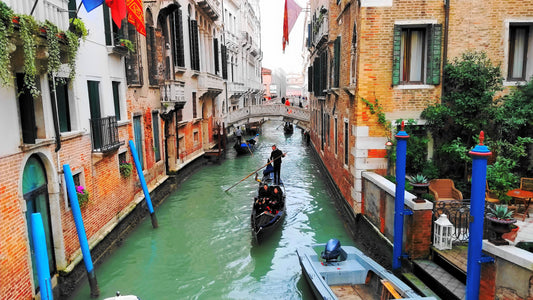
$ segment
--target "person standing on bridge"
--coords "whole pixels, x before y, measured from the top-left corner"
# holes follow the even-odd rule
[[[280,176],[280,172],[282,160],[282,157],[285,157],[285,155],[281,150],[277,149],[276,144],[272,145],[272,150],[270,158],[270,161],[273,162],[274,168],[274,184],[278,185],[281,183]]]

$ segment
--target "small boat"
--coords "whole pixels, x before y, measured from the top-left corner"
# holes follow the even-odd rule
[[[114,297],[110,297],[103,299],[106,300],[140,300],[140,298],[134,295],[121,295],[119,291],[117,291],[115,296]]]
[[[436,299],[432,297],[422,297],[401,280],[353,246],[341,246],[337,239],[331,239],[325,244],[317,244],[307,247],[298,248],[297,253],[303,273],[317,299]],[[320,249],[325,249],[319,254]]]
[[[237,154],[246,154],[251,153],[255,150],[259,134],[256,134],[254,137],[249,139],[242,142],[237,141],[234,146],[235,151],[236,149]]]
[[[292,123],[286,122],[284,126],[284,133],[287,134],[292,134],[294,131],[294,127]]]
[[[257,195],[254,199],[251,216],[251,223],[252,231],[255,241],[259,242],[281,225],[286,215],[285,190],[284,186],[282,182],[278,185],[273,184],[273,167],[269,164],[263,174],[263,178],[260,182]]]

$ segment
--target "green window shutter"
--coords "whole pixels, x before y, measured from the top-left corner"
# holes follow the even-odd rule
[[[393,53],[392,76],[392,85],[398,85],[400,82],[400,64],[401,42],[401,27],[397,25],[394,26],[393,39]]]
[[[227,66],[228,65],[227,60],[227,49],[225,45],[222,45],[221,48],[222,67],[222,73],[223,79],[228,79]]]
[[[214,47],[213,45],[214,53],[215,74],[218,74],[219,72],[219,60],[218,39],[216,38],[213,39]]]
[[[184,48],[183,34],[182,13],[181,8],[178,8],[177,14],[177,18],[176,22],[177,28],[176,27],[177,33],[177,44],[178,52],[177,65],[181,67],[185,67]]]
[[[334,62],[335,66],[334,71],[334,87],[339,87],[340,79],[340,54],[341,38],[340,36],[336,38],[334,45]]]
[[[116,119],[117,121],[121,120],[120,109],[120,99],[119,92],[120,82],[116,81],[112,81],[112,87],[114,106]]]
[[[109,9],[107,6],[101,6],[103,7],[104,27],[105,33],[105,37],[106,45],[109,46],[113,45],[111,23],[111,21]]]
[[[440,76],[441,54],[442,32],[442,24],[433,24],[430,28],[430,32],[428,49],[427,54],[427,62],[426,83],[436,85],[440,84]]]
[[[313,90],[313,81],[312,79],[313,69],[312,65],[308,67],[308,87],[307,91],[310,92],[314,91]]]

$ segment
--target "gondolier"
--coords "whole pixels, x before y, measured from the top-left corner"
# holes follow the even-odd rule
[[[280,178],[280,172],[282,160],[282,157],[285,157],[285,155],[281,150],[277,149],[276,144],[272,145],[272,150],[270,158],[270,161],[273,161],[274,169],[274,178],[273,180],[274,184],[278,185],[281,183]]]

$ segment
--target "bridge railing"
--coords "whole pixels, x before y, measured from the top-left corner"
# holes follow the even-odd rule
[[[233,111],[228,114],[227,123],[230,124],[236,123],[242,120],[253,117],[278,117],[280,116],[289,118],[300,121],[309,122],[310,118],[310,113],[308,109],[298,107],[290,106],[286,106],[281,104],[277,105],[276,104],[272,105],[256,105],[245,107],[235,111]]]

